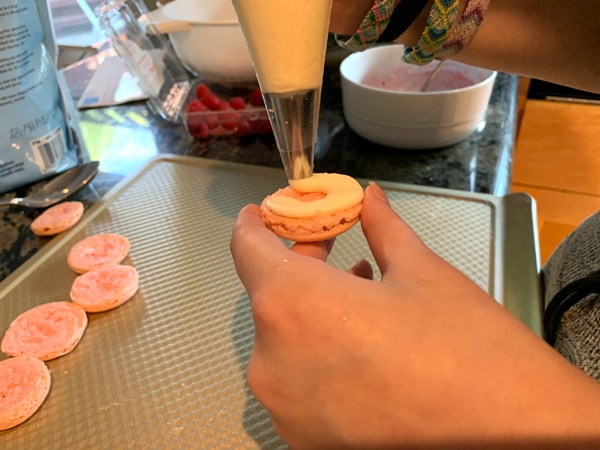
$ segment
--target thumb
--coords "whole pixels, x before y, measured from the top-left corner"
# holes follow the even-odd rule
[[[365,192],[361,216],[361,226],[384,279],[393,279],[397,280],[409,277],[418,276],[424,265],[431,263],[431,258],[436,256],[421,240],[405,221],[404,222],[392,208],[383,190],[374,183],[370,183]]]

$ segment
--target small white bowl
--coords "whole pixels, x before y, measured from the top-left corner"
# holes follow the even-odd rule
[[[467,138],[484,118],[497,72],[479,68],[448,60],[425,93],[418,91],[438,62],[433,62],[424,66],[411,65],[402,61],[405,46],[392,44],[372,48],[350,55],[343,60],[340,66],[342,95],[344,116],[351,129],[366,139],[385,146],[406,149],[432,149],[455,144]]]

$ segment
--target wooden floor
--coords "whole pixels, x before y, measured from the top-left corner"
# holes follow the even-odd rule
[[[543,264],[563,238],[587,217],[600,209],[600,106],[596,105],[526,99],[521,95],[520,104],[520,123],[516,144],[513,165],[512,190],[516,192],[526,192],[535,198],[537,205],[541,260]]]

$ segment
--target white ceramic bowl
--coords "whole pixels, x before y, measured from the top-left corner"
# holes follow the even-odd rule
[[[169,38],[178,56],[187,67],[202,78],[212,81],[248,81],[256,79],[255,73],[249,51],[231,0],[175,0],[149,14],[151,24],[157,26],[158,30],[164,33],[168,32]]]
[[[447,61],[426,92],[418,92],[428,75],[438,63],[437,61],[423,66],[412,65],[402,61],[404,46],[393,44],[375,47],[350,55],[343,60],[340,66],[342,95],[344,116],[351,129],[367,140],[390,147],[408,149],[431,149],[455,144],[467,138],[484,118],[497,72],[470,66],[453,61]]]

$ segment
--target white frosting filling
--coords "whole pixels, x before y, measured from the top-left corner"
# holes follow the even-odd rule
[[[363,201],[363,187],[352,177],[341,174],[318,173],[308,178],[293,180],[289,180],[290,187],[298,193],[324,193],[323,198],[308,202],[284,195],[273,195],[267,198],[265,202],[268,209],[278,215],[293,218],[303,218],[321,215],[328,215],[349,209]]]
[[[281,93],[321,87],[323,71],[327,43],[329,20],[332,0],[234,0],[233,4],[246,37],[261,88],[266,93]]]

